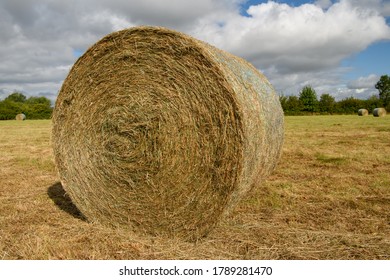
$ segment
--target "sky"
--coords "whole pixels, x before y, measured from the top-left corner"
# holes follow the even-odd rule
[[[303,86],[310,85],[315,89],[318,96],[327,92],[339,100],[352,96],[364,99],[379,93],[374,87],[381,75],[390,75],[390,0],[280,0],[276,1],[246,0],[99,0],[0,0],[0,101],[16,90],[28,96],[45,96],[54,102],[64,80],[75,61],[92,45],[106,35],[114,31],[141,25],[162,26],[183,32],[243,58],[249,61],[270,80],[279,95],[298,95]]]

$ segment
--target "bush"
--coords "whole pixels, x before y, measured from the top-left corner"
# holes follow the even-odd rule
[[[335,110],[336,104],[335,98],[329,94],[322,94],[320,98],[319,105],[319,109],[321,113],[326,113],[333,114]]]
[[[52,112],[51,104],[50,100],[45,97],[31,97],[27,99],[23,94],[15,92],[10,95],[2,101],[0,101],[0,120],[9,120],[14,119],[17,114],[23,113],[26,115],[26,119],[47,119],[51,118]]]
[[[341,114],[356,114],[360,108],[364,108],[365,103],[363,100],[357,99],[353,97],[349,97],[338,102],[336,107],[337,112]]]
[[[357,114],[358,110],[362,108],[366,109],[371,113],[374,108],[385,107],[388,112],[390,112],[390,102],[387,106],[383,106],[383,102],[378,96],[374,95],[365,100],[358,99],[353,97],[346,98],[340,101],[336,102],[334,97],[329,94],[322,94],[319,101],[317,101],[316,92],[309,87],[305,87],[300,93],[300,97],[294,96],[280,96],[280,101],[285,115],[302,115],[325,114]]]

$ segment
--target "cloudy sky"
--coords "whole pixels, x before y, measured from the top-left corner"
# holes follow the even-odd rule
[[[15,91],[20,91],[27,95],[43,95],[54,101],[63,82],[70,68],[80,55],[91,45],[110,32],[138,25],[154,25],[163,26],[184,32],[244,58],[248,60],[267,76],[279,94],[296,95],[303,86],[310,85],[314,87],[318,94],[329,93],[339,100],[346,97],[366,98],[377,93],[374,86],[382,74],[390,74],[390,0],[284,0],[273,1],[249,0],[77,0],[0,0],[0,100]]]

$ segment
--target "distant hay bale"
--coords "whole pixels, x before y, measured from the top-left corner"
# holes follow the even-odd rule
[[[20,120],[24,121],[26,118],[25,114],[17,114],[15,118],[16,120]]]
[[[53,146],[56,164],[64,188],[84,215],[91,221],[152,234],[195,240],[206,235],[215,225],[253,186],[262,182],[275,167],[280,157],[283,140],[283,112],[274,89],[264,76],[246,61],[179,32],[157,27],[138,27],[109,34],[94,45],[76,62],[63,84],[58,97],[53,115]]]
[[[373,111],[373,116],[376,117],[383,117],[386,115],[386,111],[385,108],[375,108]]]
[[[368,110],[366,109],[359,109],[358,111],[358,115],[361,116],[368,116]]]

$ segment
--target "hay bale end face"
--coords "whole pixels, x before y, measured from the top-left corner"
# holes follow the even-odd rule
[[[17,114],[15,118],[17,120],[19,120],[24,121],[26,118],[25,114]]]
[[[373,111],[373,116],[376,117],[383,117],[386,115],[386,111],[385,108],[375,108]]]
[[[138,27],[109,34],[90,48],[75,64],[63,84],[58,97],[53,115],[53,146],[56,164],[64,188],[81,211],[91,221],[148,233],[194,240],[205,236],[226,213],[255,185],[259,184],[275,167],[280,157],[283,140],[283,112],[274,89],[264,76],[246,61],[179,32],[157,27]]]
[[[359,109],[358,112],[358,116],[368,116],[368,110],[366,109]]]

